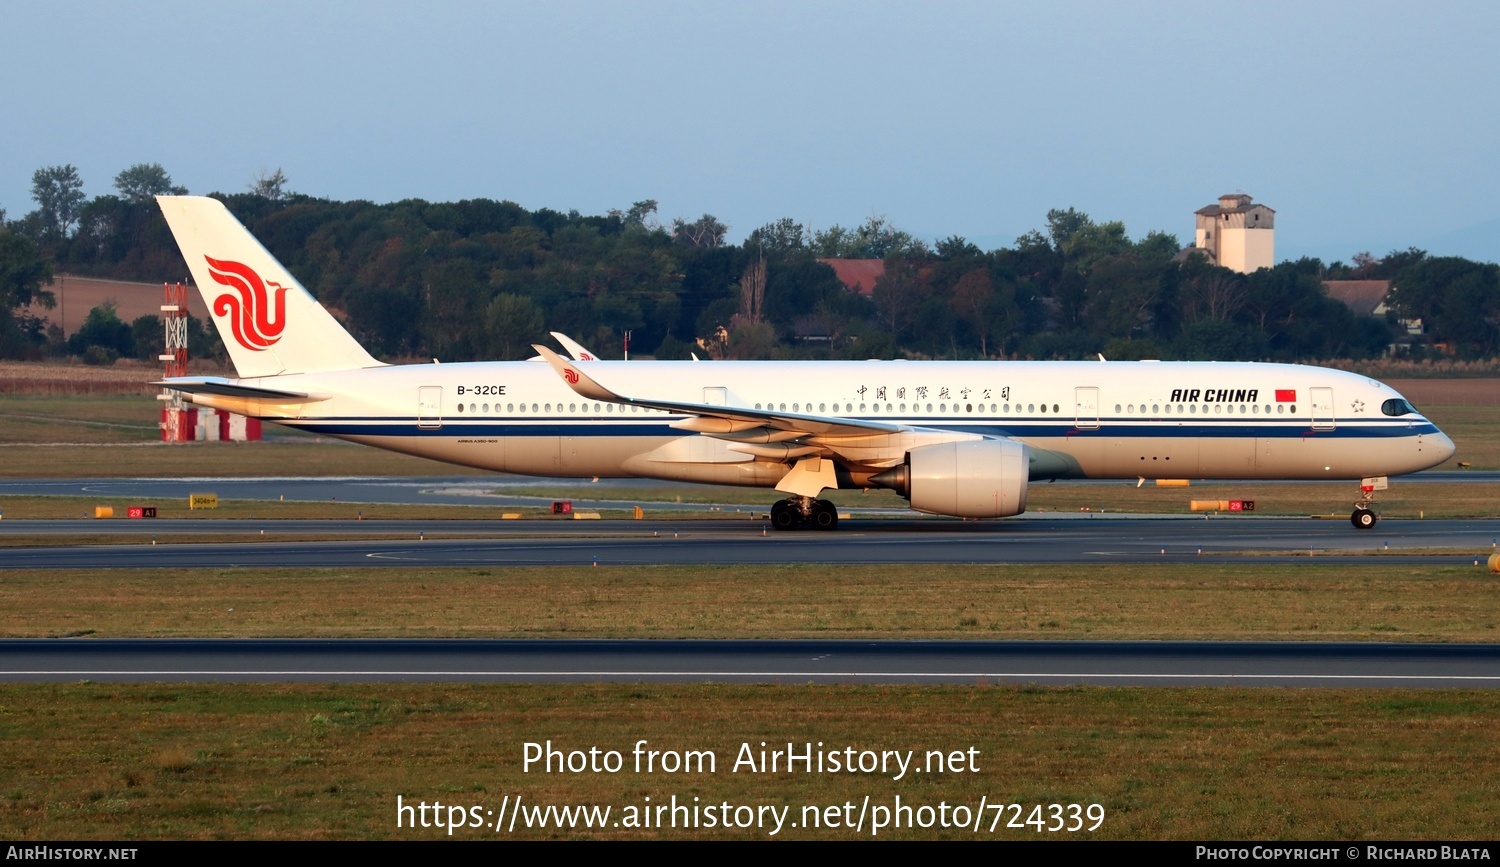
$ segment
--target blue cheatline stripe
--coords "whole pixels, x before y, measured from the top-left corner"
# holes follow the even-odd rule
[[[1329,439],[1387,439],[1438,434],[1439,429],[1428,421],[1375,420],[1341,421],[1334,430],[1312,430],[1306,422],[1289,422],[1249,424],[1228,420],[1203,420],[1187,423],[1101,421],[1099,428],[1079,429],[1073,421],[1010,418],[955,421],[951,419],[909,420],[904,422],[916,427],[1001,437],[1068,438],[1184,438],[1203,439],[1252,437],[1282,439],[1320,438]],[[316,434],[335,436],[452,437],[612,437],[629,436],[644,437],[685,436],[693,434],[669,427],[672,416],[657,422],[599,420],[444,418],[438,428],[419,428],[414,417],[351,418],[287,419],[282,424]]]

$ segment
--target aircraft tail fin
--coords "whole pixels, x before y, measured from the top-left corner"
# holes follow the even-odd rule
[[[218,200],[204,197],[158,196],[158,202],[240,378],[320,372],[381,366],[295,278],[282,266]]]

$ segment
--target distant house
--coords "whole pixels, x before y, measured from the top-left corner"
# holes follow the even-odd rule
[[[883,259],[855,259],[821,258],[816,260],[833,268],[838,278],[849,291],[867,297],[872,294],[876,282],[885,272],[885,263]]]
[[[1325,290],[1330,297],[1343,303],[1356,315],[1382,317],[1388,310],[1386,302],[1391,290],[1391,280],[1330,280],[1323,283]],[[1418,336],[1425,333],[1421,318],[1409,320],[1405,319],[1399,320],[1408,336]]]
[[[1250,196],[1240,193],[1219,196],[1218,204],[1197,209],[1194,247],[1215,264],[1244,274],[1274,266],[1274,210],[1262,205],[1254,204]]]
[[[1324,282],[1324,289],[1330,297],[1343,303],[1354,313],[1361,316],[1372,316],[1383,315],[1385,311],[1385,300],[1390,290],[1390,280],[1330,280]]]

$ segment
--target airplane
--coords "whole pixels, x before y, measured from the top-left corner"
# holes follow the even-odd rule
[[[1030,482],[1061,479],[1209,479],[1360,480],[1350,523],[1365,531],[1375,525],[1374,494],[1393,476],[1435,467],[1456,453],[1452,441],[1390,386],[1355,373],[1303,365],[1205,362],[871,361],[603,361],[569,339],[561,341],[571,358],[539,344],[531,361],[388,365],[373,358],[215,198],[164,195],[157,199],[231,358],[238,377],[177,377],[157,383],[183,393],[195,405],[223,409],[314,433],[482,470],[548,477],[627,477],[770,488],[787,495],[769,508],[776,529],[835,529],[839,517],[825,490],[883,488],[895,490],[918,512],[967,518],[1003,518],[1024,512]]]

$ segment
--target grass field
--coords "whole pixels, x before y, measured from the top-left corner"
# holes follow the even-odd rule
[[[1050,804],[1102,804],[1105,821],[1094,833],[1038,832],[1035,827],[989,829],[996,811],[982,813],[982,829],[885,829],[879,838],[1019,839],[1492,840],[1500,801],[1494,722],[1500,712],[1500,691],[1437,691],[904,687],[593,685],[0,685],[0,834],[9,839],[440,839],[442,828],[397,828],[396,799],[501,811],[507,797],[533,805],[608,805],[612,821],[629,820],[625,809],[670,803],[790,808],[780,839],[869,839],[870,831],[805,827],[805,808],[850,807],[853,820],[868,795],[872,807],[978,807],[982,803]],[[772,749],[913,750],[919,762],[931,751],[972,753],[975,772],[906,774],[732,771],[743,744],[757,750]],[[470,828],[455,830],[454,839],[768,838],[770,828],[692,830],[680,828],[531,829],[521,820],[514,833]],[[524,743],[550,741],[557,750],[621,751],[621,773],[547,773],[522,770]],[[650,749],[713,752],[715,772],[635,773],[630,750],[642,739]]]
[[[572,567],[199,570],[166,577],[149,571],[8,571],[0,574],[0,637],[285,637],[518,638],[850,638],[1322,640],[1493,642],[1500,638],[1500,578],[1481,566],[1395,566],[1373,557],[1367,566],[1221,564],[1112,565],[1106,568],[1007,565],[872,567],[868,566]]]

